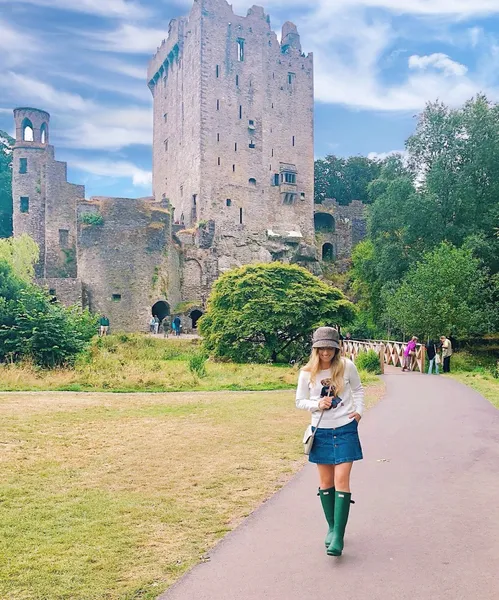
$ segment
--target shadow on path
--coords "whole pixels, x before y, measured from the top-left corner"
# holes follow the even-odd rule
[[[360,429],[365,459],[355,465],[353,473],[353,496],[355,500],[347,530],[345,553],[341,558],[326,557],[323,545],[325,522],[316,493],[317,483],[315,467],[308,465],[284,488],[223,540],[211,553],[211,561],[196,567],[159,599],[164,600],[302,600],[310,598],[336,598],[346,600],[498,600],[499,593],[499,412],[477,393],[453,380],[440,377],[390,371],[384,377],[387,384],[386,398],[365,416]]]

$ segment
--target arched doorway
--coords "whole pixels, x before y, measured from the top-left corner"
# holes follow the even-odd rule
[[[322,248],[322,260],[326,262],[330,262],[334,261],[334,248],[332,244],[330,243],[325,243]]]
[[[192,323],[192,328],[196,330],[197,326],[198,321],[203,314],[199,309],[196,309],[191,312],[189,316],[190,316]]]
[[[161,323],[165,317],[170,316],[170,308],[169,304],[165,301],[158,301],[153,305],[152,310],[152,316],[156,317],[157,316]]]
[[[335,221],[333,216],[327,213],[315,213],[314,217],[314,221],[315,229],[317,233],[331,233],[335,232]]]

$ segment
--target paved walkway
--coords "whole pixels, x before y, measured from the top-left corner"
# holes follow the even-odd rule
[[[365,459],[354,467],[353,478],[354,499],[347,531],[345,554],[340,558],[326,557],[323,546],[325,527],[319,500],[316,496],[317,481],[315,467],[308,465],[290,483],[223,540],[211,553],[211,561],[196,567],[162,596],[160,600],[300,600],[327,598],[346,600],[496,600],[499,596],[499,412],[478,394],[451,379],[390,370],[386,376],[387,396],[377,407],[367,413],[360,427]]]

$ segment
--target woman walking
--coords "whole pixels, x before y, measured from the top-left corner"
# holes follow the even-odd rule
[[[296,407],[312,412],[312,425],[315,437],[308,461],[317,464],[320,484],[319,494],[326,519],[329,527],[325,542],[328,556],[341,556],[344,545],[344,536],[349,514],[351,499],[350,478],[353,462],[363,458],[358,432],[358,424],[362,416],[364,407],[364,393],[358,372],[353,362],[341,356],[339,334],[337,330],[329,327],[321,327],[313,334],[313,348],[309,362],[300,372],[296,396]]]

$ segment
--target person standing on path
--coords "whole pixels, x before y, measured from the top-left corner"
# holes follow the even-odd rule
[[[439,370],[440,358],[438,354],[435,342],[431,340],[429,340],[426,346],[426,351],[429,363],[428,372],[429,376],[433,373],[433,369],[435,366],[435,371],[438,376]]]
[[[100,337],[105,336],[107,336],[109,328],[109,320],[107,316],[106,315],[102,315],[99,322],[99,335]]]
[[[405,348],[404,353],[403,366],[402,371],[408,371],[412,370],[412,362],[415,356],[418,338],[414,335],[407,345],[406,350]]]
[[[453,350],[451,342],[446,336],[441,336],[440,339],[442,351],[443,373],[450,373],[450,359],[453,353]]]
[[[353,462],[363,458],[358,432],[358,424],[364,411],[364,392],[357,369],[352,361],[341,356],[339,332],[331,327],[320,327],[314,332],[312,352],[309,363],[300,371],[296,395],[296,407],[312,412],[312,424],[315,437],[308,461],[317,464],[320,484],[319,495],[329,529],[325,541],[327,554],[331,556],[341,556],[344,546],[344,536],[349,514],[351,501],[350,478]]]
[[[173,326],[175,334],[176,337],[180,336],[181,330],[181,320],[179,316],[178,315],[174,318],[173,322]]]

